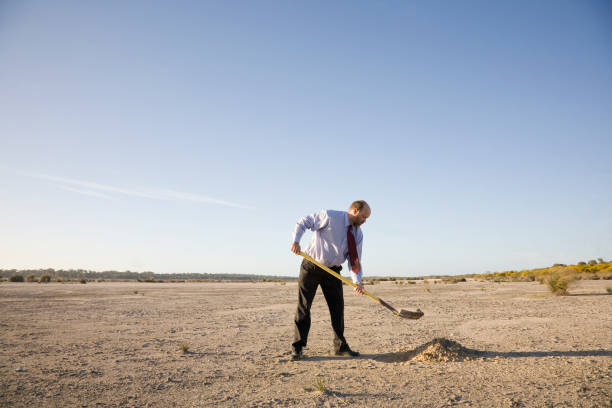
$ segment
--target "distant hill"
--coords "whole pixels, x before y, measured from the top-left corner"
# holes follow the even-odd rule
[[[532,281],[539,280],[543,277],[556,274],[573,275],[575,279],[612,279],[612,262],[604,261],[601,257],[596,260],[590,260],[587,262],[581,261],[574,265],[556,264],[550,267],[530,269],[528,270],[513,270],[501,272],[495,272],[482,274],[466,275],[465,276],[481,279],[512,280],[515,281]]]
[[[298,279],[296,277],[260,275],[237,274],[186,273],[160,274],[148,271],[145,272],[121,271],[104,271],[100,272],[80,269],[72,269],[68,270],[48,268],[49,269],[30,269],[24,270],[10,269],[0,269],[0,277],[7,278],[17,275],[25,277],[31,276],[38,278],[45,275],[49,276],[53,279],[82,279],[129,280],[136,280],[147,281],[157,280],[161,281],[178,280],[201,280],[244,281],[281,280],[289,281]]]

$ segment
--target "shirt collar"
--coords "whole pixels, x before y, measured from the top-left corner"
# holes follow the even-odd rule
[[[348,215],[349,214],[345,212],[345,227],[350,227],[351,225],[350,226],[350,221]]]

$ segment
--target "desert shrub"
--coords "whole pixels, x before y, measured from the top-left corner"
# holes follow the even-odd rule
[[[564,295],[568,293],[568,288],[573,278],[565,274],[565,276],[558,274],[554,274],[549,276],[546,283],[553,294],[558,295]]]
[[[328,389],[326,383],[324,379],[319,378],[316,383],[315,386],[318,391],[322,393],[327,393],[328,391]]]
[[[578,262],[577,265],[581,266],[586,265],[586,263],[582,261],[580,262]]]
[[[14,275],[9,278],[9,282],[24,282],[24,277],[21,275]]]
[[[184,343],[180,345],[180,350],[183,354],[187,354],[189,351],[189,345],[185,343]]]
[[[28,275],[25,280],[27,281],[25,282],[36,282],[37,280],[35,276],[33,275]]]
[[[589,260],[588,263],[590,265],[597,265],[597,261],[595,260]]]
[[[104,282],[104,279],[103,278],[99,278],[98,277],[97,282]]]
[[[56,280],[56,282],[63,282],[63,279],[61,277],[57,277]]]
[[[448,283],[455,284],[461,282],[466,282],[466,279],[463,277],[452,277],[454,278],[450,278],[443,281],[446,283]]]
[[[591,280],[600,280],[600,278],[597,274],[593,274],[591,277]]]
[[[408,284],[416,284],[416,282],[414,281],[407,281]]]
[[[598,262],[601,264],[605,263],[605,262],[602,258],[598,258]]]
[[[607,293],[612,293],[612,288],[611,287],[607,287],[606,290]]]
[[[87,279],[83,278],[81,278],[80,281],[81,284],[85,284],[87,283]]]
[[[40,277],[39,281],[42,283],[49,283],[51,280],[51,276],[49,275],[44,275]]]

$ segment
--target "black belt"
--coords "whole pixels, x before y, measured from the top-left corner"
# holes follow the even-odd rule
[[[328,268],[338,273],[342,270],[342,266],[341,265],[337,265],[335,266],[328,266]],[[306,262],[309,266],[314,267],[321,269],[318,266],[311,262],[305,259],[304,258],[304,262]]]

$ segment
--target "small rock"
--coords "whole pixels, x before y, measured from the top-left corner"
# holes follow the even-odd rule
[[[19,367],[14,371],[18,372],[22,372],[25,370],[21,367]]]

